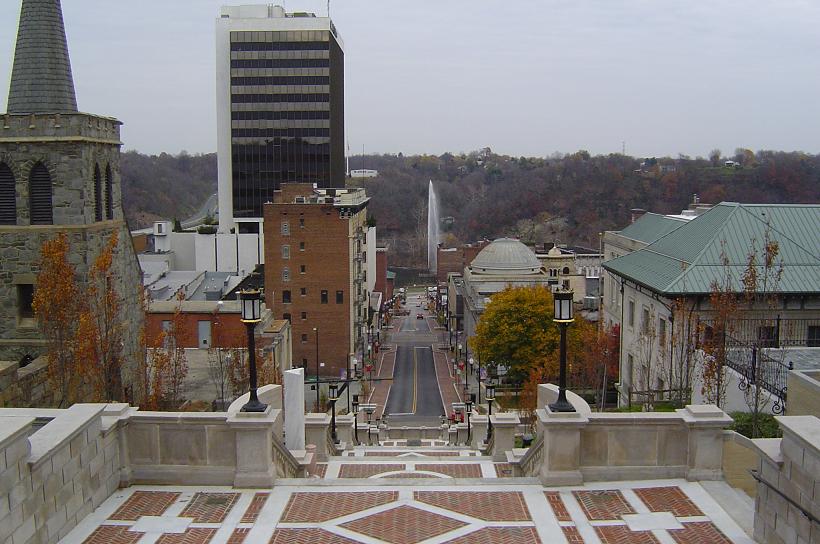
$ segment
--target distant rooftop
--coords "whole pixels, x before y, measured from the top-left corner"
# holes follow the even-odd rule
[[[749,253],[753,248],[762,256],[762,244],[767,235],[779,244],[778,267],[782,262],[782,275],[776,287],[779,293],[820,293],[820,247],[817,242],[820,229],[820,205],[750,204],[724,202],[691,220],[671,229],[667,234],[655,237],[654,241],[642,249],[606,262],[605,269],[661,293],[673,295],[682,294],[706,294],[710,292],[712,282],[723,278],[728,271],[738,293],[742,290],[740,281],[747,266]],[[669,227],[668,218],[657,223],[658,228]],[[622,232],[639,223],[643,218]],[[724,257],[729,263],[724,266]]]

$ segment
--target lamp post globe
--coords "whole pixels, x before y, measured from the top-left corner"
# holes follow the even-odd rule
[[[554,412],[574,412],[575,410],[571,403],[569,403],[566,397],[566,382],[567,360],[566,334],[569,324],[574,321],[573,308],[573,290],[562,290],[553,293],[554,301],[554,317],[553,321],[557,323],[560,329],[560,357],[559,380],[559,395],[557,401],[549,405],[550,410]]]
[[[261,292],[257,289],[242,290],[239,294],[239,298],[241,309],[241,321],[246,324],[248,339],[249,369],[249,400],[241,409],[242,412],[263,412],[267,409],[267,405],[259,401],[257,395],[257,371],[256,366],[255,327],[261,320]]]

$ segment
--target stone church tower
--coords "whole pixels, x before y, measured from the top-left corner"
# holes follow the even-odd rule
[[[17,361],[26,356],[36,357],[45,351],[31,308],[41,244],[61,232],[67,233],[70,243],[72,264],[77,268],[81,282],[85,281],[90,267],[113,232],[119,233],[119,245],[113,259],[118,292],[123,301],[124,345],[125,362],[123,379],[126,387],[131,380],[129,374],[139,352],[139,338],[143,317],[140,310],[141,274],[121,206],[120,153],[120,123],[117,119],[78,112],[63,21],[60,0],[22,0],[22,5],[6,114],[0,113],[0,360]]]

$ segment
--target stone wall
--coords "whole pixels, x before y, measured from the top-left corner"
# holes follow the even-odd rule
[[[547,407],[537,410],[539,434],[543,436],[543,461],[537,474],[545,485],[575,485],[588,481],[634,480],[684,477],[691,480],[717,480],[722,478],[723,439],[721,430],[731,423],[731,418],[714,405],[688,406],[673,413],[605,413],[553,412]]]
[[[278,474],[297,478],[313,457],[303,453],[299,461],[281,445],[282,410],[271,407],[264,413],[202,413],[141,412],[125,404],[78,404],[63,410],[0,409],[0,544],[57,542],[121,486],[136,484],[199,485],[231,485],[237,487],[271,488]],[[271,398],[281,397],[279,386],[271,386],[266,390]]]
[[[820,418],[820,371],[799,371],[795,370],[789,372],[787,379],[788,402],[786,408],[787,415],[812,415]]]
[[[56,403],[53,391],[48,382],[47,360],[42,356],[21,369],[17,362],[0,361],[0,408],[7,407],[35,407],[52,406]]]
[[[820,541],[820,458],[820,419],[813,416],[782,416],[776,418],[783,432],[783,439],[761,439],[753,441],[760,450],[756,504],[755,508],[754,535],[757,542],[779,544],[813,544]]]
[[[734,431],[726,430],[723,434],[723,452],[722,467],[725,481],[731,486],[740,489],[752,498],[756,497],[757,484],[748,471],[757,468],[759,457],[757,450],[750,439]]]
[[[0,415],[0,449],[5,454],[0,456],[0,496],[7,496],[9,501],[0,501],[0,541],[17,543],[36,542],[56,542],[63,537],[115,491],[119,484],[119,447],[116,433],[104,427],[102,419],[104,405],[81,405],[77,404],[66,410],[32,435],[34,418]]]

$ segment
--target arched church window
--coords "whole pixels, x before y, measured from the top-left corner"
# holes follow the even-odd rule
[[[97,163],[94,170],[94,183],[95,221],[102,221],[103,217],[103,205],[102,182],[102,178],[99,166]]]
[[[113,204],[113,182],[112,171],[110,165],[106,165],[105,182],[105,199],[106,219],[110,220],[114,219]]]
[[[33,225],[48,225],[53,224],[52,187],[52,183],[50,175],[47,169],[42,162],[38,162],[32,169],[29,176],[29,189],[30,223]]]
[[[5,225],[15,225],[17,220],[16,207],[16,185],[14,176],[10,168],[4,163],[0,163],[0,224]]]

